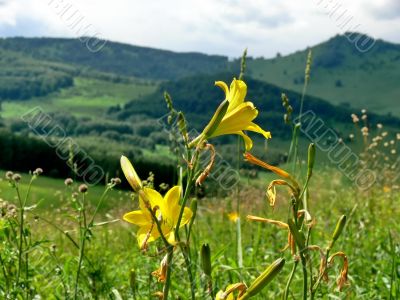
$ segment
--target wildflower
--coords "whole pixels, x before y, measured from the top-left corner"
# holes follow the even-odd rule
[[[358,123],[359,121],[359,119],[357,115],[355,114],[351,114],[351,116],[353,123]]]
[[[229,213],[228,216],[229,220],[233,222],[237,222],[237,221],[239,218],[239,214],[236,212],[231,212],[233,213]]]
[[[10,180],[11,180],[14,174],[12,171],[8,171],[5,173],[5,177]]]
[[[64,182],[65,185],[68,186],[72,185],[73,184],[73,180],[70,178],[66,178]]]
[[[392,155],[395,155],[396,154],[396,150],[394,149],[392,149],[391,152]]]
[[[349,137],[352,141],[354,138],[354,134],[350,134]]]
[[[242,136],[245,143],[246,152],[251,149],[253,144],[252,141],[243,131],[252,131],[261,134],[266,138],[271,138],[270,132],[265,131],[252,121],[258,116],[258,110],[255,108],[253,103],[249,101],[244,101],[247,93],[247,87],[244,81],[233,79],[229,89],[226,82],[218,81],[214,84],[220,88],[225,92],[226,100],[228,100],[228,105],[222,119],[217,118],[217,112],[211,121],[202,135],[193,142],[199,142],[199,139],[206,139],[229,134],[236,134]]]
[[[181,208],[179,201],[181,193],[181,187],[175,186],[169,190],[163,198],[155,189],[148,188],[144,188],[139,191],[139,202],[140,210],[133,211],[125,214],[122,218],[128,222],[139,226],[140,227],[137,233],[137,238],[140,249],[146,249],[148,243],[154,241],[161,236],[157,227],[154,223],[149,208],[153,210],[161,226],[162,233],[169,243],[175,244],[175,240],[174,229],[177,224],[179,215]],[[181,227],[189,223],[193,213],[188,207],[185,207],[180,225]],[[150,204],[150,208],[146,206]]]
[[[369,135],[369,131],[368,127],[363,127],[361,130],[363,136],[368,136]]]
[[[378,129],[382,129],[383,127],[384,126],[380,123],[378,123],[377,126]]]
[[[362,115],[361,119],[362,117],[362,120],[366,121],[364,120],[367,120],[367,115],[363,114],[365,115]]]
[[[400,140],[400,133],[397,133],[396,135],[396,139],[399,140]]]
[[[86,193],[88,189],[88,186],[85,184],[81,184],[78,189],[80,193]]]
[[[366,109],[362,109],[361,112],[362,114],[366,114],[367,112],[367,110]]]
[[[394,139],[393,141],[392,139],[390,142],[391,145],[394,145],[395,143]]]
[[[43,173],[43,169],[41,168],[37,168],[33,173],[33,175],[38,176],[42,174]]]
[[[386,193],[390,193],[391,192],[391,188],[389,186],[385,185],[383,188],[383,192]]]
[[[388,134],[388,132],[386,131],[381,134],[382,137],[386,137]]]
[[[12,175],[12,180],[16,181],[14,182],[19,182],[21,179],[21,175],[17,173]]]

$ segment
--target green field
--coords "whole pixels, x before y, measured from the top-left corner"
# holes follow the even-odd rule
[[[18,118],[33,107],[40,106],[47,112],[55,112],[64,111],[77,117],[84,117],[92,119],[104,116],[107,109],[112,106],[121,105],[131,100],[141,97],[154,91],[157,85],[151,83],[134,82],[130,83],[115,83],[107,81],[81,77],[74,78],[74,87],[62,89],[60,91],[44,97],[34,98],[22,101],[6,101],[2,102],[2,110],[1,114],[3,118],[8,119]]]

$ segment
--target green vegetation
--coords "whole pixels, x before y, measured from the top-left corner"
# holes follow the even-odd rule
[[[143,96],[155,90],[155,84],[137,81],[126,83],[116,83],[109,81],[83,77],[76,77],[74,80],[74,86],[69,88],[65,88],[56,93],[43,97],[36,97],[29,100],[21,101],[2,101],[2,117],[6,119],[16,119],[29,110],[36,106],[40,106],[45,108],[46,112],[60,112],[62,111],[77,117],[95,118],[102,117],[110,106],[121,105],[129,101]]]
[[[227,68],[228,64],[228,57],[206,55],[198,53],[176,53],[169,51],[134,46],[112,42],[107,42],[103,49],[95,53],[89,51],[84,44],[77,39],[27,38],[10,38],[6,39],[0,39],[0,48],[21,53],[29,57],[42,60],[51,61],[68,64],[102,72],[118,74],[126,76],[158,80],[163,79],[174,79],[200,73],[214,73]]]
[[[360,109],[364,108],[376,113],[389,114],[400,117],[400,108],[394,100],[400,98],[400,88],[398,82],[400,75],[400,45],[389,43],[378,39],[371,50],[365,53],[359,52],[353,43],[349,42],[344,35],[338,35],[328,41],[312,47],[313,61],[311,75],[311,82],[307,94],[324,99],[336,105]],[[278,56],[272,59],[257,58],[248,60],[248,72],[251,77],[295,91],[301,92],[303,86],[304,66],[308,50],[303,50],[287,56]]]

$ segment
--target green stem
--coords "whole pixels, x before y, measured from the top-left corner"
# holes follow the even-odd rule
[[[307,271],[306,258],[305,258],[303,253],[300,254],[301,259],[303,275],[303,300],[307,300],[308,288],[307,280],[308,276]]]
[[[196,284],[194,280],[193,275],[191,270],[191,266],[190,259],[189,250],[187,247],[187,245],[182,245],[184,244],[180,243],[180,247],[183,255],[187,271],[191,289],[191,296],[192,300],[195,300],[195,296]]]
[[[171,267],[173,258],[173,246],[171,245],[170,244],[167,248],[168,253],[167,254],[167,265],[166,278],[163,290],[163,300],[168,300],[169,288],[170,288],[171,280],[171,275],[172,271]]]
[[[289,295],[290,287],[292,281],[298,264],[300,262],[297,260],[295,260],[289,277],[284,291],[283,298],[281,299],[286,300],[287,300]]]
[[[93,224],[95,217],[96,216],[101,205],[105,197],[108,192],[112,187],[112,186],[107,185],[107,187],[104,191],[102,195],[99,200],[95,210],[89,223],[89,226],[93,226]]]
[[[8,295],[9,291],[9,279],[7,273],[6,267],[3,259],[1,255],[1,252],[0,255],[0,262],[2,266],[2,269],[4,277],[6,284],[6,292]]]
[[[82,197],[82,203],[81,207],[79,224],[80,228],[80,244],[79,255],[78,266],[76,274],[74,293],[74,299],[77,300],[79,279],[84,255],[86,239],[87,231],[88,230],[86,221],[85,202],[85,194],[83,194]],[[81,217],[82,219],[83,217],[83,225],[82,222]]]

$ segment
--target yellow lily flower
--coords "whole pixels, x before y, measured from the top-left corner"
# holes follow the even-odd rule
[[[217,118],[212,118],[218,120],[219,124],[216,126],[208,126],[205,128],[213,128],[212,132],[205,132],[206,138],[210,138],[230,134],[236,134],[241,135],[245,143],[246,151],[249,151],[253,145],[252,140],[242,131],[253,131],[262,134],[266,139],[271,138],[270,132],[265,131],[259,126],[252,121],[258,116],[258,110],[255,108],[253,103],[249,101],[244,101],[247,93],[247,86],[244,81],[233,79],[229,89],[226,82],[220,81],[215,82],[215,85],[219,87],[224,91],[229,104],[225,114],[221,121]]]
[[[129,159],[122,155],[121,160],[121,166],[124,174],[131,186],[139,195],[139,204],[140,210],[134,211],[124,214],[123,219],[128,222],[139,226],[140,227],[137,233],[137,238],[140,249],[146,248],[148,243],[154,241],[161,236],[150,212],[149,208],[154,212],[161,226],[161,230],[163,235],[170,244],[175,244],[175,239],[174,230],[177,224],[181,207],[179,203],[181,195],[181,186],[174,186],[162,197],[160,193],[153,189],[149,188],[143,186],[141,181]],[[188,224],[193,214],[189,208],[185,207],[180,225],[180,227]]]
[[[176,244],[174,232],[178,219],[181,207],[179,203],[181,192],[181,186],[175,186],[169,190],[163,198],[160,193],[153,189],[144,187],[139,194],[139,202],[140,210],[133,211],[125,214],[122,218],[128,222],[139,226],[140,227],[137,233],[137,238],[140,249],[145,249],[148,243],[154,241],[161,236],[145,203],[147,201],[150,205],[160,223],[162,233],[170,244]],[[189,207],[185,207],[184,209],[180,227],[188,224],[193,214]]]

